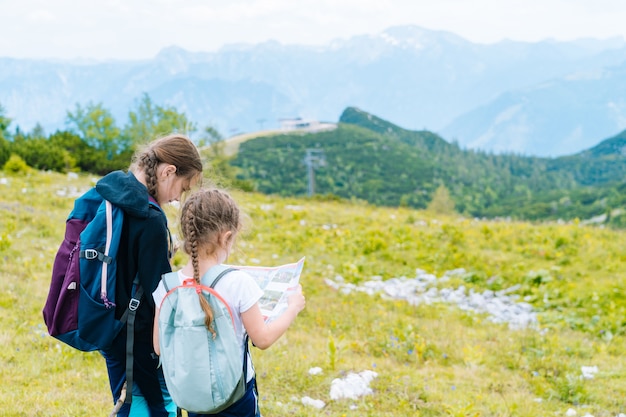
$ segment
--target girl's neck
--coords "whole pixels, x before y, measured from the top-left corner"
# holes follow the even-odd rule
[[[143,170],[131,170],[132,173],[138,181],[142,184],[147,187],[147,182],[145,176],[145,174]]]
[[[223,258],[216,255],[209,255],[205,257],[198,258],[198,262],[199,272],[200,278],[211,268],[225,261],[220,259]],[[187,263],[182,269],[182,272],[184,275],[193,277],[194,273],[193,269],[193,265],[190,259]]]

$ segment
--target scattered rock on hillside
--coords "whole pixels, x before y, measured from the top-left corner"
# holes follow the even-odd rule
[[[516,301],[516,297],[508,294],[514,291],[519,287],[514,287],[498,292],[487,290],[480,293],[472,289],[468,291],[463,285],[456,288],[439,288],[441,283],[445,283],[451,276],[464,274],[466,270],[460,269],[446,272],[441,279],[418,268],[415,278],[400,277],[383,281],[379,278],[365,282],[358,286],[350,283],[345,283],[340,275],[335,280],[325,279],[328,285],[347,294],[353,291],[364,292],[371,295],[378,294],[388,298],[404,300],[414,305],[437,303],[446,303],[453,304],[464,310],[487,314],[489,319],[496,323],[507,323],[511,329],[533,328],[538,326],[537,317],[530,304]]]

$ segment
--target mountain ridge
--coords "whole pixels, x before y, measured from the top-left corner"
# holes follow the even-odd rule
[[[617,99],[622,89],[612,87],[619,83],[619,74],[597,81],[592,90],[583,88],[589,80],[571,78],[578,74],[599,74],[624,65],[626,54],[625,41],[614,38],[605,40],[547,41],[532,43],[505,41],[492,44],[473,43],[450,32],[428,30],[415,26],[392,27],[375,35],[360,35],[319,46],[287,45],[272,41],[249,45],[227,45],[214,52],[190,52],[174,45],[164,48],[153,59],[96,62],[90,61],[27,60],[0,58],[0,103],[21,130],[28,130],[39,124],[51,132],[63,125],[65,115],[78,103],[102,103],[119,120],[126,118],[129,110],[144,93],[159,98],[159,104],[179,106],[201,128],[210,123],[223,133],[255,131],[262,120],[266,126],[278,127],[279,119],[299,117],[335,121],[346,107],[355,105],[410,129],[428,129],[464,146],[496,151],[511,150],[536,155],[576,152],[591,146],[593,137],[601,137],[626,127],[626,105]],[[508,110],[501,102],[503,95],[519,102],[527,98],[533,106],[543,105],[540,112],[523,111],[508,120],[497,119]],[[560,110],[564,104],[605,102],[613,96],[614,107],[596,106],[588,115],[578,114],[570,121]],[[577,94],[574,101],[564,88],[548,89],[545,82],[571,87]],[[519,147],[511,148],[510,132],[517,132]],[[550,100],[540,100],[534,91],[546,92]],[[578,138],[574,136],[582,119],[586,123]],[[542,119],[549,116],[553,122],[547,123]],[[234,95],[227,93],[234,90],[242,92]]]

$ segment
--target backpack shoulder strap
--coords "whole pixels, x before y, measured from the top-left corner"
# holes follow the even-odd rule
[[[207,271],[203,277],[202,282],[211,282],[210,288],[214,288],[217,284],[224,276],[233,271],[237,270],[236,268],[232,267],[222,264],[214,266]],[[247,372],[248,364],[247,366],[249,347],[249,337],[247,333],[244,328],[244,341],[243,364],[243,375],[244,381],[247,381]],[[215,279],[211,277],[215,275]]]
[[[226,265],[220,264],[214,266],[207,271],[202,278],[201,281],[204,285],[209,285],[210,288],[214,288],[221,279],[227,274],[237,269]]]
[[[168,292],[173,288],[174,288],[179,285],[178,278],[178,272],[171,272],[162,275],[162,279],[166,292]]]
[[[219,274],[213,281],[210,287],[212,288],[216,288],[215,287],[220,280],[227,274],[237,269],[229,267],[221,272]]]

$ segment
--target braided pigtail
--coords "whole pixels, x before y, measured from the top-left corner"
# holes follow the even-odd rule
[[[151,149],[146,152],[140,157],[140,165],[143,166],[148,193],[153,197],[158,200],[157,173],[157,169],[159,161],[156,156],[154,151]]]
[[[199,285],[201,284],[201,280],[199,266],[198,230],[197,219],[193,213],[194,209],[194,201],[185,206],[187,209],[183,214],[183,223],[186,233],[186,248],[189,249],[191,262],[193,267],[194,281]],[[212,325],[213,319],[213,313],[209,303],[201,291],[198,294],[199,300],[201,307],[205,313],[205,325],[215,339],[216,333]]]
[[[221,262],[227,255],[235,235],[240,230],[241,224],[240,212],[235,202],[226,192],[216,189],[201,189],[194,193],[185,201],[181,213],[181,229],[184,239],[183,249],[190,257],[196,283],[200,284],[200,259],[204,257],[210,257]],[[201,305],[205,313],[205,325],[215,338],[216,333],[212,325],[214,316],[207,299],[203,295],[199,294]],[[223,240],[227,232],[227,241]]]

